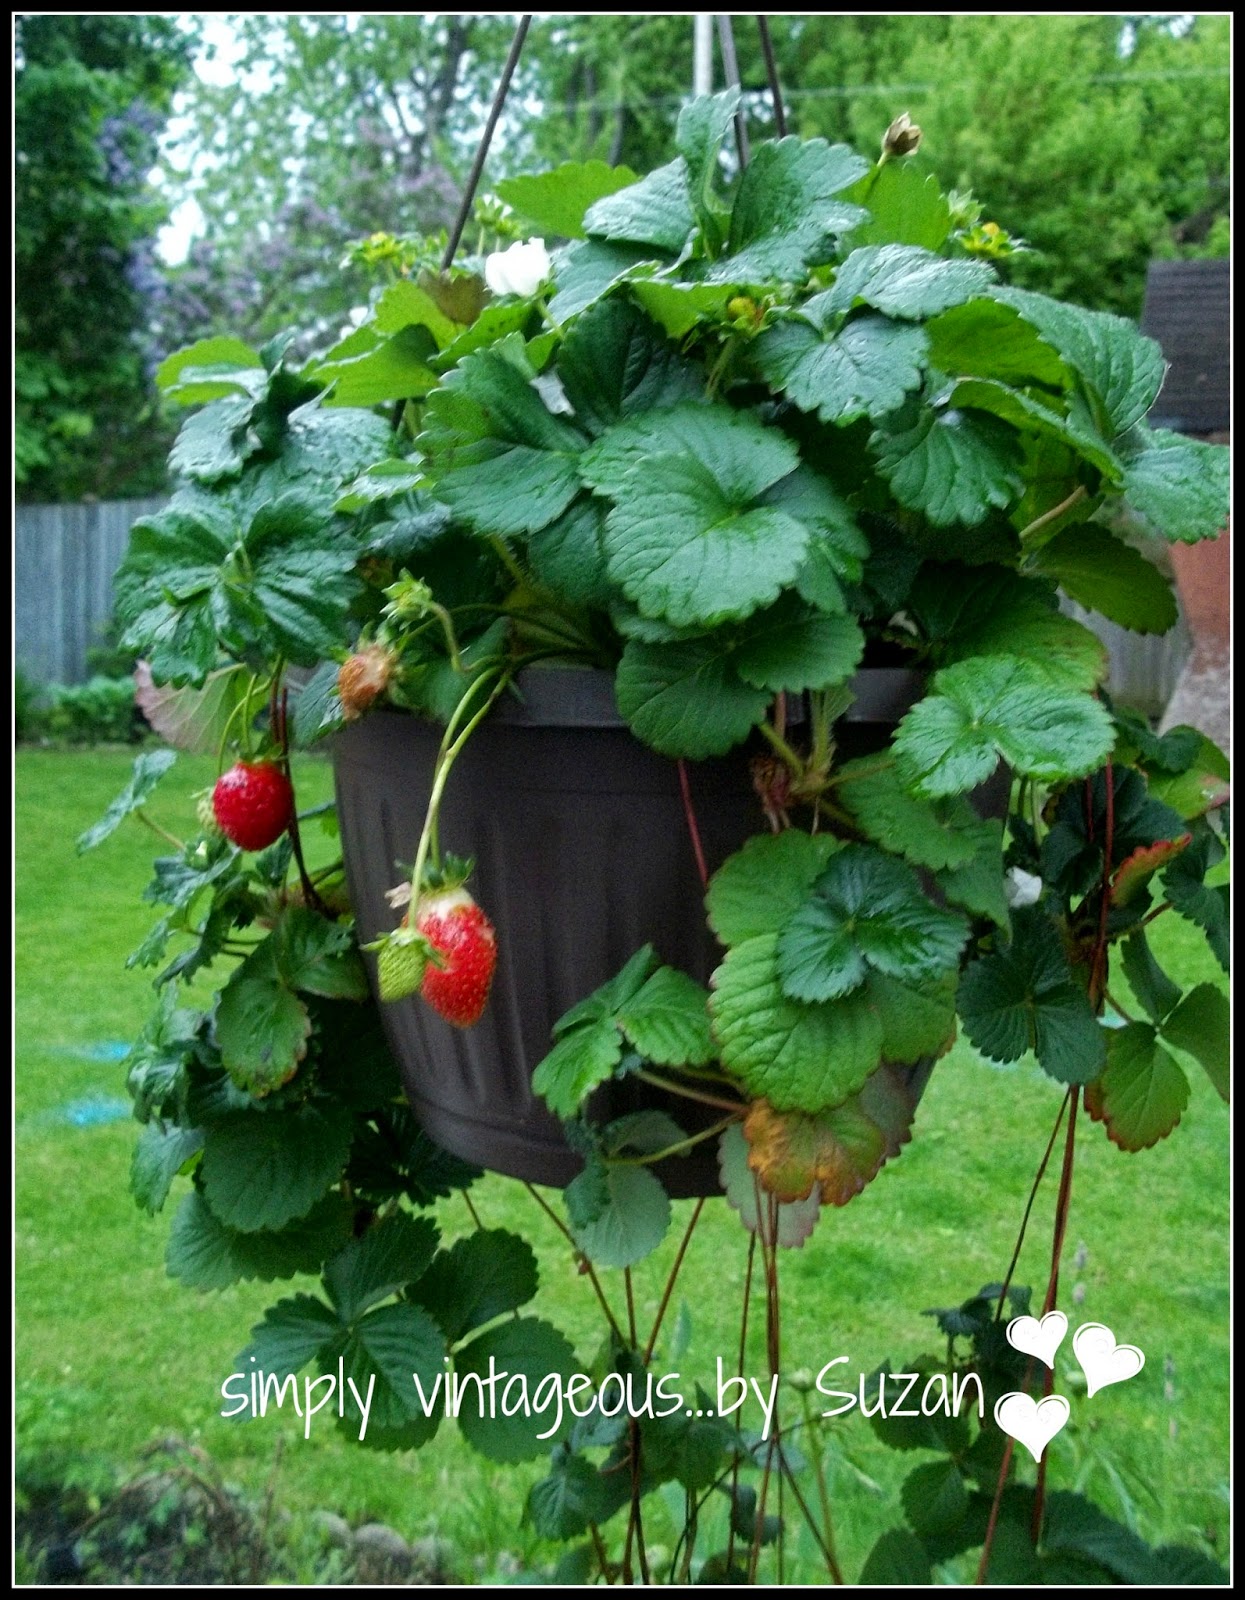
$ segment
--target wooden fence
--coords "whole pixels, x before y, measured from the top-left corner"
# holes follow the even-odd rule
[[[14,587],[15,663],[36,681],[74,683],[89,677],[85,655],[112,614],[112,577],[125,552],[130,528],[136,518],[159,510],[166,503],[163,497],[133,501],[17,506],[15,512]]]
[[[163,498],[138,501],[16,507],[15,562],[15,632],[17,665],[40,682],[80,682],[87,676],[86,652],[111,614],[111,578],[125,551],[130,526],[137,518],[162,508]],[[1064,609],[1093,627],[1110,647],[1112,662],[1110,689],[1117,699],[1155,717],[1162,715],[1190,649],[1189,633],[1183,617],[1166,637],[1136,635],[1065,603]]]

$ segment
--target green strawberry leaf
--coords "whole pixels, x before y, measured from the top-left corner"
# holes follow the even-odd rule
[[[867,218],[860,208],[837,198],[868,169],[863,159],[843,145],[828,146],[824,140],[788,137],[760,145],[743,174],[731,214],[726,255],[707,273],[709,280],[741,284],[802,280],[809,265],[829,259],[832,236],[840,235]]]
[[[808,529],[784,512],[752,503],[772,479],[758,481],[754,489],[735,472],[719,474],[693,458],[667,455],[650,458],[642,473],[636,472],[607,518],[604,539],[609,575],[646,616],[661,618],[677,626],[710,626],[746,616],[774,600],[800,568],[809,543]],[[749,451],[748,429],[739,429],[738,449]]]
[[[845,312],[862,303],[891,317],[921,321],[984,294],[996,280],[993,270],[987,264],[965,259],[949,260],[916,245],[886,244],[854,248],[838,270],[831,288],[808,303],[816,318],[828,312]]]
[[[239,1371],[248,1371],[252,1361],[261,1372],[279,1380],[292,1376],[327,1349],[340,1343],[343,1331],[340,1320],[330,1307],[315,1296],[301,1293],[283,1299],[265,1311],[261,1321],[252,1328],[250,1340],[238,1358]]]
[[[385,338],[369,325],[359,328],[312,367],[316,379],[332,387],[325,403],[332,406],[366,407],[425,395],[438,385],[438,372],[431,363],[437,352],[437,341],[428,327],[413,323]],[[406,282],[393,287],[406,287],[420,293]]]
[[[901,504],[921,513],[938,527],[957,522],[971,526],[983,520],[993,508],[1005,508],[1022,493],[1021,452],[1018,437],[1012,429],[991,416],[951,408],[939,409],[924,405],[912,420],[905,408],[871,436],[870,444],[878,469]]]
[[[531,382],[507,356],[492,348],[468,356],[428,398],[419,446],[425,454],[438,498],[482,533],[503,536],[540,531],[565,511],[580,489],[576,460],[585,440],[577,430],[548,411]]]
[[[169,455],[168,467],[172,474],[208,484],[213,484],[239,475],[254,446],[248,435],[248,425],[254,410],[254,401],[248,396],[231,393],[225,397],[213,400],[184,421]]]
[[[629,415],[661,410],[698,397],[703,386],[696,370],[660,332],[643,311],[625,301],[614,299],[600,303],[578,319],[565,340],[558,359],[558,371],[577,423],[595,438]]]
[[[724,318],[726,306],[733,293],[732,286],[726,285],[673,283],[663,280],[648,280],[636,278],[629,283],[629,297],[636,303],[674,340],[681,340],[701,321],[716,321]]]
[[[1125,976],[1134,995],[1154,1023],[1161,1024],[1181,999],[1181,989],[1166,975],[1152,954],[1144,930],[1139,928],[1125,939],[1121,946],[1122,964]]]
[[[583,216],[583,228],[587,234],[612,241],[656,247],[676,254],[681,251],[695,223],[689,191],[687,162],[681,157],[629,185],[594,201]]]
[[[698,97],[680,111],[676,126],[675,143],[687,165],[691,197],[702,229],[719,227],[714,180],[718,172],[721,147],[730,129],[741,98],[741,90],[736,85],[716,95]]]
[[[1122,486],[1128,505],[1142,516],[1155,531],[1169,541],[1192,543],[1218,536],[1226,524],[1230,508],[1230,453],[1225,447],[1192,440],[1168,431],[1138,427],[1121,443],[1124,471]]]
[[[933,1585],[933,1573],[930,1559],[920,1539],[906,1529],[896,1527],[881,1534],[867,1556],[858,1581],[864,1586],[889,1586],[924,1587]]]
[[[1109,1138],[1123,1150],[1136,1151],[1151,1147],[1169,1134],[1178,1123],[1188,1101],[1189,1087],[1184,1072],[1158,1041],[1155,1029],[1149,1023],[1133,1023],[1111,1032],[1107,1046],[1107,1066],[1098,1082],[1086,1093],[1086,1105],[1091,1115],[1105,1123]]]
[[[167,356],[156,369],[155,382],[162,395],[177,404],[196,405],[229,395],[253,395],[255,380],[264,378],[264,370],[259,357],[252,348],[239,339],[228,335],[200,340]]]
[[[639,411],[620,420],[584,451],[579,463],[582,478],[589,487],[615,501],[626,500],[654,457],[675,456],[692,460],[704,467],[725,496],[742,505],[754,501],[800,466],[798,447],[749,413],[736,411],[722,402],[698,403],[685,401],[659,412]]]
[[[722,754],[743,740],[764,715],[772,698],[769,691],[745,683],[734,670],[728,644],[717,636],[680,643],[647,645],[632,638],[626,645],[615,677],[618,708],[638,737],[662,754],[698,760]]]
[[[1167,898],[1179,914],[1202,928],[1212,951],[1225,971],[1229,971],[1230,943],[1229,890],[1227,885],[1208,886],[1203,880],[1207,872],[1224,858],[1224,848],[1209,826],[1203,823],[1195,834],[1192,844],[1165,869],[1162,879]]]
[[[745,683],[776,693],[823,689],[846,681],[856,671],[864,651],[864,635],[855,619],[844,615],[827,615],[802,605],[788,594],[771,607],[755,614],[739,629],[732,657],[734,670]]]
[[[1002,823],[994,819],[986,824],[990,831],[990,839],[970,861],[959,867],[943,869],[935,874],[935,881],[948,902],[967,911],[973,916],[989,919],[1006,932],[1010,925],[1010,914],[1005,890]]]
[[[1108,712],[1095,698],[1066,688],[1035,663],[1003,655],[970,658],[939,670],[932,682],[933,692],[906,713],[893,742],[901,776],[917,794],[930,797],[966,792],[989,778],[1001,756],[1014,771],[1049,781],[1081,776],[1100,766],[1112,750],[1115,731]]]
[[[823,329],[808,317],[808,305],[798,314],[775,324],[756,341],[755,354],[759,369],[770,388],[804,411],[814,412],[826,423],[845,424],[863,416],[880,419],[902,405],[909,392],[921,387],[927,344],[923,330],[870,314],[854,318],[840,328]]]
[[[866,977],[866,990],[883,1026],[882,1057],[888,1062],[914,1066],[924,1058],[942,1056],[954,1041],[956,1029],[955,992],[955,972],[949,972],[933,980],[925,979],[914,982],[874,969]]]
[[[606,1521],[626,1504],[629,1497],[629,1484],[618,1482],[623,1474],[608,1476],[582,1456],[571,1454],[564,1445],[553,1451],[548,1474],[533,1485],[528,1495],[523,1518],[541,1538],[564,1542],[578,1537]],[[569,1581],[587,1583],[590,1574],[586,1573]],[[554,1582],[566,1581],[555,1575]]]
[[[508,1320],[482,1333],[455,1355],[454,1367],[462,1385],[463,1404],[457,1419],[467,1443],[491,1461],[507,1464],[547,1456],[552,1445],[565,1440],[573,1420],[568,1411],[556,1428],[559,1401],[551,1395],[552,1385],[560,1380],[557,1393],[566,1394],[566,1381],[579,1370],[574,1351],[564,1335],[539,1318]],[[485,1398],[478,1405],[472,1375],[481,1380],[481,1394],[492,1373],[509,1373],[508,1381],[496,1383],[496,1415]],[[531,1408],[522,1405],[524,1390]]]
[[[869,544],[847,502],[823,475],[803,464],[765,493],[762,502],[786,512],[812,531],[808,553],[795,581],[800,596],[823,612],[842,613],[847,609],[840,582],[858,583],[862,576],[864,559],[869,555]]]
[[[610,166],[598,159],[581,163],[567,162],[548,172],[502,179],[495,186],[497,195],[523,218],[545,232],[548,238],[583,238],[585,214],[595,202],[637,182],[637,175],[625,166]]]
[[[635,1050],[647,1061],[663,1066],[704,1065],[713,1059],[716,1053],[710,1031],[707,1010],[708,995],[702,987],[686,974],[669,967],[662,967],[652,975],[636,994],[621,1005],[617,1013],[618,1024]]]
[[[934,175],[924,175],[910,162],[891,161],[880,167],[874,166],[844,197],[867,208],[871,218],[852,232],[850,239],[853,246],[896,244],[919,246],[931,251],[941,250],[951,232],[951,211]]]
[[[778,968],[782,990],[788,998],[810,1002],[833,1000],[861,987],[871,969],[897,977],[933,979],[955,969],[968,929],[960,915],[940,910],[927,899],[912,868],[871,846],[850,844],[836,854],[813,885],[809,897],[778,936]]]
[[[909,1525],[917,1535],[949,1533],[960,1525],[968,1513],[969,1498],[963,1474],[958,1464],[953,1459],[925,1463],[913,1469],[904,1481],[901,1490],[901,1498]]]
[[[256,511],[243,541],[249,563],[252,600],[265,622],[255,635],[299,666],[315,666],[348,638],[347,610],[359,587],[351,573],[358,555],[351,542],[327,526],[323,508],[305,495],[293,491]]]
[[[709,883],[706,901],[710,926],[724,946],[738,945],[764,934],[777,934],[807,898],[812,885],[840,845],[830,834],[812,835],[797,829],[788,829],[776,834],[755,835],[720,867]]]
[[[533,1072],[532,1089],[542,1097],[555,1115],[565,1118],[574,1116],[584,1098],[613,1074],[622,1058],[623,1048],[617,1025],[611,1017],[592,1022],[582,1023],[564,1032]]]
[[[1093,524],[1083,524],[1064,529],[1042,547],[1032,562],[1035,569],[1054,578],[1071,598],[1122,626],[1140,633],[1166,633],[1177,621],[1178,610],[1170,582],[1144,555]]]
[[[904,858],[914,866],[935,870],[963,867],[991,843],[995,826],[978,817],[967,800],[957,796],[928,800],[913,795],[902,783],[894,761],[873,755],[845,763],[839,768],[835,794],[861,831],[875,844]]]
[[[421,1277],[437,1250],[438,1232],[433,1220],[396,1213],[375,1223],[361,1238],[351,1240],[325,1267],[324,1280],[328,1295],[342,1322],[349,1324],[370,1308]]]
[[[1112,437],[1125,432],[1147,414],[1158,394],[1167,368],[1158,342],[1141,334],[1133,321],[1110,313],[1089,310],[1039,294],[1010,287],[996,287],[993,296],[1014,309],[1085,379]]]
[[[269,1093],[290,1079],[305,1056],[313,1027],[306,1005],[283,980],[277,968],[276,941],[270,935],[234,971],[222,991],[216,1015],[216,1030],[224,1066],[237,1086],[259,1096]]]
[[[1011,943],[971,962],[962,974],[957,995],[957,1009],[968,1038],[984,1054],[994,1061],[1011,1063],[1033,1049],[1043,1070],[1062,1084],[1087,1084],[1099,1076],[1107,1056],[1104,1036],[1083,989],[1074,981],[1055,923],[1038,907],[1013,912]]]
[[[623,1006],[635,996],[661,964],[652,945],[647,943],[631,957],[620,971],[562,1016],[553,1026],[553,1036],[558,1039],[582,1023],[613,1018]]]
[[[1159,1025],[1159,1032],[1166,1042],[1192,1055],[1204,1069],[1221,1098],[1229,1102],[1230,1064],[1230,1007],[1227,995],[1214,984],[1202,983],[1190,990]]]
[[[501,1316],[517,1310],[536,1295],[538,1284],[537,1262],[530,1243],[511,1232],[485,1228],[460,1239],[449,1250],[440,1251],[409,1294],[436,1319],[449,1345],[456,1345],[468,1334]]]
[[[344,1375],[365,1398],[372,1396],[367,1428],[379,1433],[413,1426],[420,1443],[431,1437],[438,1425],[442,1407],[435,1406],[428,1417],[421,1406],[415,1377],[422,1385],[425,1396],[431,1396],[438,1378],[444,1378],[445,1344],[433,1319],[414,1304],[398,1303],[377,1307],[353,1322],[342,1351]],[[344,1426],[358,1439],[363,1419],[347,1381]]]
[[[860,1089],[881,1058],[883,1026],[863,987],[837,1002],[810,1005],[790,998],[782,990],[778,962],[779,935],[766,933],[734,946],[714,975],[710,1010],[724,1068],[754,1097],[766,1097],[776,1110],[802,1110],[815,1113],[837,1106]]]
[[[204,1291],[222,1289],[242,1280],[270,1281],[319,1271],[324,1260],[350,1237],[351,1208],[340,1194],[325,1196],[306,1216],[280,1231],[243,1232],[226,1226],[217,1218],[197,1188],[185,1196],[172,1221],[166,1252],[166,1265],[169,1275],[188,1287]]]
[[[138,1205],[149,1215],[154,1215],[163,1208],[175,1177],[184,1170],[202,1148],[204,1136],[202,1129],[184,1128],[153,1122],[143,1128],[133,1153],[130,1175],[130,1190]]]
[[[1074,400],[1065,411],[1049,398],[1035,398],[991,379],[967,378],[953,385],[945,398],[953,406],[975,414],[988,413],[1025,433],[1044,435],[1065,446],[1096,468],[1110,482],[1117,482],[1123,473],[1121,463],[1107,441],[1088,418],[1082,406]]]
[[[980,377],[1020,386],[1037,383],[1062,389],[1070,374],[1055,350],[1012,308],[994,299],[975,299],[966,304],[953,307],[932,320],[927,327],[930,366],[952,379]]]
[[[588,496],[580,496],[557,520],[538,532],[529,536],[527,550],[529,565],[537,582],[578,606],[606,609],[617,599],[618,591],[609,578],[604,543],[605,506]]]
[[[110,804],[101,820],[81,834],[76,841],[76,851],[80,854],[96,847],[112,834],[127,817],[146,804],[163,776],[170,770],[177,758],[176,752],[168,748],[142,752],[136,757],[130,778],[126,786]]]
[[[292,905],[283,911],[274,929],[276,970],[290,989],[329,998],[364,1000],[368,994],[367,978],[349,925],[333,922],[306,907]]]
[[[335,1106],[331,1110],[305,1105],[290,1111],[242,1112],[222,1118],[206,1130],[201,1170],[204,1197],[218,1219],[228,1227],[246,1233],[279,1228],[306,1215],[340,1176],[347,1160],[353,1131],[351,1117]]]
[[[557,290],[548,307],[550,317],[565,326],[577,315],[604,297],[619,283],[636,277],[649,278],[665,263],[661,252],[649,246],[617,243],[596,239],[586,239],[572,243],[554,255],[554,273]]]
[[[565,1190],[565,1201],[572,1234],[577,1244],[595,1265],[622,1268],[634,1265],[657,1249],[668,1229],[671,1216],[670,1202],[660,1182],[647,1167],[635,1164],[607,1163],[593,1158]]]

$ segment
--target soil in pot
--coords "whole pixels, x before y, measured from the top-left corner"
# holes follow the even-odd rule
[[[488,1008],[474,1029],[455,1030],[417,998],[381,1007],[388,1037],[401,1066],[408,1098],[430,1136],[463,1159],[514,1177],[561,1188],[583,1167],[556,1120],[530,1091],[532,1072],[550,1048],[552,1025],[563,1013],[616,973],[639,947],[652,942],[662,960],[705,982],[722,957],[704,917],[703,898],[680,791],[678,766],[639,742],[616,712],[611,673],[558,667],[527,672],[521,698],[504,700],[477,730],[452,769],[440,815],[441,848],[475,859],[474,891],[497,928],[499,957]],[[376,713],[345,729],[335,741],[334,760],[343,854],[360,935],[365,941],[395,926],[385,895],[408,867],[422,825],[441,729],[404,713]],[[765,824],[749,771],[755,745],[688,767],[694,807],[710,873]],[[900,668],[860,672],[853,685],[857,698],[839,746],[848,757],[878,750],[921,689],[920,676]],[[591,1110],[602,1121],[657,1104],[691,1133],[721,1115],[625,1078],[604,1086]],[[721,1192],[713,1140],[656,1169],[675,1197]],[[929,1068],[911,1068],[914,1096],[924,1087]]]

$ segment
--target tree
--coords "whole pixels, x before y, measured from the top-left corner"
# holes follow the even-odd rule
[[[1084,304],[1134,315],[1140,311],[1147,263],[1153,255],[1226,251],[1229,84],[1229,19],[1222,17],[1015,16],[773,18],[780,65],[797,131],[844,139],[868,151],[896,113],[907,108],[926,134],[917,161],[947,186],[972,190],[1004,228],[1023,216],[1023,232],[1039,254],[1016,258],[1010,273],[1019,282]],[[751,30],[742,29],[740,62],[747,83],[765,80]]]
[[[1136,313],[1151,255],[1221,249],[1227,208],[1228,20],[1075,16],[804,16],[770,18],[792,130],[873,149],[895,113],[908,108],[926,131],[916,163],[950,187],[970,187],[1004,228],[1021,216],[1036,253],[1015,258],[1009,270],[1018,281],[1093,305]],[[232,330],[258,341],[292,319],[334,333],[347,309],[367,298],[369,274],[340,264],[348,241],[374,233],[434,232],[449,221],[514,29],[511,16],[250,16],[237,20],[239,88],[196,84],[190,101],[199,146],[177,180],[205,211],[206,234],[177,278],[160,337],[166,350],[206,332]],[[595,158],[645,171],[666,159],[674,123],[692,83],[692,29],[688,16],[553,14],[534,21],[487,165],[483,188],[524,165]],[[741,16],[734,28],[749,117],[758,133],[770,131],[772,115],[755,21]]]
[[[153,260],[154,236],[167,211],[147,182],[174,91],[189,72],[194,40],[168,19],[146,16],[19,16],[15,100],[16,168],[15,247],[15,473],[21,495],[37,499],[138,493],[163,482],[168,438],[155,421],[151,353],[145,338],[159,284]]]
[[[449,224],[460,193],[451,172],[465,167],[505,57],[514,23],[491,16],[379,15],[270,16],[255,14],[235,19],[237,82],[226,86],[197,81],[186,108],[196,133],[188,158],[169,175],[202,209],[206,231],[174,281],[159,333],[164,353],[206,332],[227,330],[257,341],[292,321],[316,321],[327,331],[367,293],[368,276],[341,268],[342,251],[351,240],[375,233],[431,233]]]

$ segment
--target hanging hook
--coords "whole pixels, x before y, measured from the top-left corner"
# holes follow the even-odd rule
[[[740,87],[740,83],[731,16],[720,13],[717,18],[720,47],[723,61],[724,75],[728,87]],[[736,142],[741,167],[748,165],[750,154],[744,114],[741,106],[734,115]]]
[[[447,271],[452,264],[470,213],[494,131],[502,110],[532,19],[531,13],[520,18],[467,181],[462,201],[442,262],[442,271]]]
[[[767,16],[762,15],[756,17],[773,106],[775,130],[779,138],[785,137],[787,132],[786,118]]]

